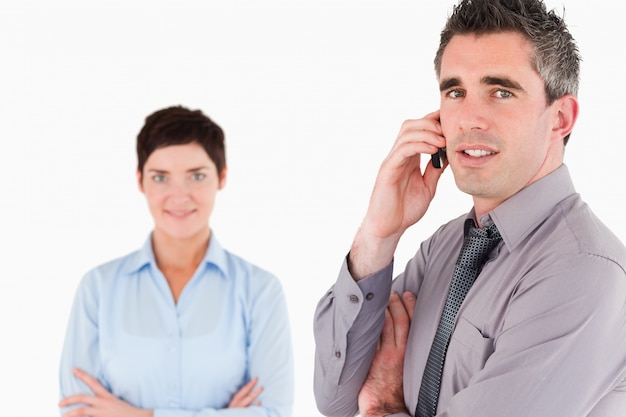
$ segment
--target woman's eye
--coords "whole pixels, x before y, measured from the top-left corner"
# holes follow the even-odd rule
[[[154,181],[155,182],[160,183],[165,181],[166,179],[165,175],[159,174],[157,174],[152,177]]]
[[[513,97],[513,95],[510,91],[504,90],[498,90],[495,92],[495,96],[498,98],[502,98],[504,99]]]
[[[202,173],[195,173],[192,175],[192,179],[195,180],[200,181],[206,178],[206,175]]]

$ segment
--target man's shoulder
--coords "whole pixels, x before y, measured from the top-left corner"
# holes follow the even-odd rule
[[[623,243],[615,234],[594,212],[581,198],[571,198],[558,206],[558,213],[559,217],[556,222],[561,223],[560,229],[565,233],[555,235],[558,236],[562,235],[561,239],[568,241],[579,250],[577,252],[583,255],[596,256],[610,260],[620,265],[622,269],[626,269],[626,248]]]

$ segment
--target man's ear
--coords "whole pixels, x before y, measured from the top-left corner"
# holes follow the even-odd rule
[[[553,103],[555,107],[555,119],[552,131],[553,133],[553,139],[561,140],[571,133],[577,119],[579,111],[579,106],[577,98],[570,94],[568,94],[560,98]]]
[[[226,184],[227,174],[227,168],[228,167],[224,166],[221,173],[219,175],[219,179],[218,190],[220,190],[224,188]]]
[[[136,172],[137,178],[138,188],[141,193],[144,193],[144,190],[142,182],[143,177],[142,173],[138,168]]]

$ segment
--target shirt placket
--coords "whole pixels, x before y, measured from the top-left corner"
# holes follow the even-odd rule
[[[182,331],[177,309],[175,307],[170,316],[168,326],[167,338],[165,346],[165,365],[167,368],[167,375],[169,375],[167,386],[167,405],[172,408],[179,408],[182,402],[181,393],[181,385],[182,363],[181,353],[182,347]]]

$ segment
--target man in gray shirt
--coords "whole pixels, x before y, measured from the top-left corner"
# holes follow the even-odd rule
[[[519,417],[626,416],[626,248],[613,233],[604,226],[576,192],[563,160],[564,149],[578,115],[577,92],[580,60],[577,48],[563,20],[538,0],[461,0],[446,23],[434,63],[441,90],[440,109],[418,120],[405,120],[390,152],[380,167],[368,210],[334,285],[318,304],[314,327],[316,344],[315,393],[318,409],[327,416],[380,416],[435,415],[418,409],[425,371],[451,284],[457,258],[469,226],[496,226],[502,240],[488,253],[486,262],[455,313],[434,404],[437,416],[462,417],[492,416]],[[392,277],[394,251],[404,231],[424,216],[442,172],[430,162],[421,169],[420,158],[436,153],[439,148],[446,148],[448,161],[459,189],[474,197],[471,212],[447,223],[423,242],[400,276]]]

